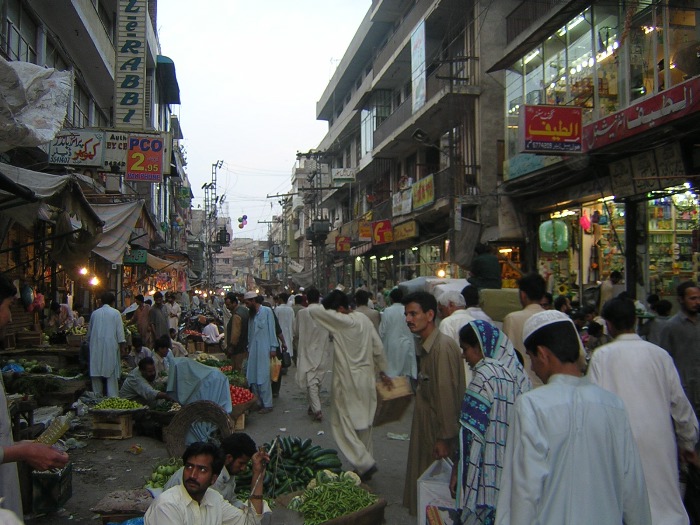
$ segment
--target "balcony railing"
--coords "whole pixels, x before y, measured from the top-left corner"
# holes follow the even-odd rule
[[[478,57],[460,57],[440,64],[426,79],[426,104],[437,95],[442,93],[444,95],[466,93],[468,89],[478,85],[477,75],[478,67]],[[375,147],[379,145],[404,124],[413,114],[411,98],[407,98],[383,121],[379,124],[374,132],[374,143]]]
[[[420,0],[407,15],[395,32],[388,40],[384,47],[378,54],[373,64],[373,69],[375,73],[379,73],[383,67],[387,64],[396,51],[403,47],[404,40],[413,32],[418,23],[432,4],[434,0]]]
[[[512,11],[506,18],[506,29],[507,43],[509,44],[529,28],[541,17],[551,9],[558,4],[562,4],[566,0],[524,0],[521,4]]]
[[[477,182],[477,167],[463,164],[455,164],[454,166],[446,168],[434,174],[434,192],[436,196],[455,196],[474,195],[479,193]]]

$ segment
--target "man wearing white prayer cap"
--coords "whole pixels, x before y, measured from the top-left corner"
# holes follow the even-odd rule
[[[496,514],[496,525],[513,525],[548,524],[587,525],[593,523],[629,523],[651,525],[651,515],[643,470],[624,404],[616,395],[602,389],[583,377],[577,362],[581,351],[581,345],[575,325],[564,313],[553,310],[533,314],[525,323],[523,329],[523,343],[532,363],[532,369],[545,384],[520,396],[514,405],[508,431],[506,450]]]

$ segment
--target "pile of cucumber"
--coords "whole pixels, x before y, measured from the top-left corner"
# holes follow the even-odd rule
[[[342,464],[335,449],[325,448],[313,444],[310,438],[304,439],[300,437],[286,436],[278,438],[271,443],[265,443],[264,447],[269,450],[270,460],[264,480],[264,496],[274,498],[282,494],[305,489],[310,480],[315,479],[317,472],[327,470],[336,473],[340,473]],[[236,485],[239,498],[243,499],[249,492],[252,475],[252,471],[249,467],[245,472],[237,476]]]

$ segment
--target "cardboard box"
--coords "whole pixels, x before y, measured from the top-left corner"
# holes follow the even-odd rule
[[[39,513],[49,512],[57,510],[65,504],[72,495],[72,463],[69,462],[63,469],[56,471],[32,472],[32,512]]]
[[[418,525],[453,525],[459,523],[458,512],[455,506],[455,501],[450,494],[449,485],[452,467],[452,461],[442,459],[434,462],[418,479]]]
[[[377,393],[377,406],[374,417],[373,426],[378,426],[387,423],[400,420],[413,398],[413,391],[408,378],[404,376],[392,378],[393,388],[389,390],[381,381],[376,383]]]
[[[245,413],[244,413],[235,418],[234,426],[234,430],[235,432],[239,432],[245,429]]]

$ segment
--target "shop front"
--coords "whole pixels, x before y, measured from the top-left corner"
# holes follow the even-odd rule
[[[650,293],[670,296],[679,282],[697,278],[697,177],[700,166],[700,96],[700,67],[697,57],[700,2],[685,2],[679,7],[663,3],[639,2],[633,4],[592,2],[573,15],[565,9],[555,10],[533,39],[519,38],[528,44],[515,44],[492,70],[506,69],[506,151],[502,192],[512,200],[526,227],[522,257],[525,267],[546,275],[552,292],[579,296],[617,270],[624,275],[627,292],[638,298]],[[580,110],[580,121],[559,117],[561,108]],[[527,121],[528,113],[537,113],[539,121]]]

